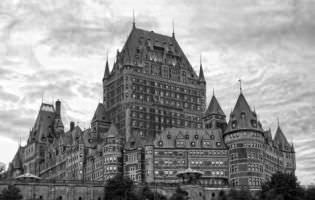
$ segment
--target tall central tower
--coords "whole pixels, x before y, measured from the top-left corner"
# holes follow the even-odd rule
[[[127,141],[131,137],[142,137],[150,141],[165,128],[170,127],[202,128],[202,114],[205,109],[205,98],[206,84],[201,65],[199,75],[196,74],[175,38],[175,35],[167,36],[144,30],[138,28],[134,25],[122,50],[117,52],[116,59],[111,72],[107,61],[103,81],[104,98],[103,100],[105,108],[111,122],[115,123],[120,133],[124,135]]]

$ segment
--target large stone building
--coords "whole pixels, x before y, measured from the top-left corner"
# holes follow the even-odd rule
[[[174,33],[170,37],[137,28],[134,23],[132,29],[122,50],[117,52],[116,59],[111,71],[107,60],[103,81],[103,103],[99,103],[91,120],[91,127],[85,130],[71,122],[69,130],[65,132],[60,109],[62,104],[58,100],[55,105],[42,103],[35,123],[30,132],[26,146],[20,147],[9,167],[8,175],[14,177],[27,172],[46,179],[65,180],[105,181],[119,173],[122,173],[138,183],[145,183],[174,184],[178,183],[176,176],[178,171],[190,168],[198,170],[202,172],[201,184],[206,188],[224,188],[245,186],[255,190],[274,173],[278,171],[294,173],[295,169],[295,154],[293,144],[289,144],[279,125],[273,138],[270,130],[265,130],[258,119],[256,112],[252,110],[241,91],[227,122],[226,116],[214,94],[206,108],[206,83],[201,63],[198,76],[179,46]]]

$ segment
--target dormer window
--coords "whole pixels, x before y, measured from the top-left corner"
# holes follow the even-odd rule
[[[255,120],[251,120],[251,123],[252,127],[257,128],[257,121]]]
[[[195,142],[191,142],[191,146],[194,147],[195,147],[196,143]]]
[[[216,139],[215,138],[214,135],[211,135],[210,138],[212,140]]]
[[[241,119],[245,119],[245,115],[246,117],[245,113],[246,112],[241,112]]]
[[[171,135],[169,133],[167,136],[167,139],[171,139]]]
[[[200,137],[196,134],[194,137],[196,140]]]
[[[158,144],[161,148],[163,145],[163,141],[161,139],[158,143]]]
[[[189,140],[187,139],[189,139],[189,135],[187,133],[185,136],[185,139]]]
[[[232,122],[232,127],[233,129],[236,128],[237,124],[237,121],[235,120],[233,121]]]

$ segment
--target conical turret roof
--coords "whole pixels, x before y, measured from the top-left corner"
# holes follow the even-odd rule
[[[214,96],[216,95],[213,95],[208,107],[206,111],[206,115],[212,115],[212,114],[225,116],[225,115],[216,97]]]
[[[245,97],[241,91],[234,108],[230,116],[230,117],[227,129],[226,128],[226,133],[228,132],[232,132],[238,130],[242,130],[247,129],[263,131],[262,126],[261,128],[261,123],[258,121],[256,113],[252,111]]]

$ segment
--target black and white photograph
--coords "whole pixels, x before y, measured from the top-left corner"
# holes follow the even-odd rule
[[[0,200],[315,200],[315,0],[97,0],[0,0]]]

